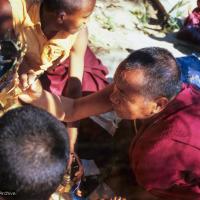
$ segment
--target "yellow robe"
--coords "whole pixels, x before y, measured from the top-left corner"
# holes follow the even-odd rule
[[[27,52],[24,59],[25,61],[25,65],[21,66],[25,69],[22,69],[24,73],[31,69],[37,72],[38,75],[45,71],[49,68],[56,65],[64,60],[69,57],[70,51],[77,37],[78,33],[72,35],[66,32],[58,32],[52,39],[48,40],[42,31],[41,27],[40,16],[40,6],[41,4],[39,0],[9,0],[12,9],[13,19],[13,24],[15,32],[19,37],[22,42],[27,44]]]

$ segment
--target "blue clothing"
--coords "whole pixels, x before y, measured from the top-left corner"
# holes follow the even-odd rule
[[[191,83],[198,86],[200,89],[200,60],[197,56],[193,55],[189,56],[186,56],[177,58],[177,61],[181,70],[181,80],[186,83]]]

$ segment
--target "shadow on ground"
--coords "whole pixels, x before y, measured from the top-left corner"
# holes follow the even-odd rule
[[[200,56],[200,47],[194,44],[188,43],[188,42],[177,39],[176,36],[177,33],[169,33],[164,37],[158,37],[154,35],[149,35],[150,38],[160,41],[165,41],[173,44],[174,48],[178,50],[184,54],[188,55],[192,55],[190,54],[194,53],[198,56]]]

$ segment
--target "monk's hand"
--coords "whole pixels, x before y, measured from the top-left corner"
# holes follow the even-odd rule
[[[36,100],[40,98],[42,96],[43,90],[41,84],[39,80],[34,81],[30,86],[29,86],[25,89],[22,88],[23,93],[19,95],[19,98],[22,102],[27,103],[32,103]],[[25,75],[23,76],[24,80],[26,79]]]
[[[72,171],[73,165],[74,164],[72,163],[77,162],[78,166],[76,166],[77,170],[76,169],[75,174],[71,175],[73,176],[73,180],[75,183],[80,181],[84,173],[84,170],[80,160],[76,153],[72,152],[74,153],[70,153],[68,161],[67,169],[69,170],[70,168]]]
[[[79,167],[78,171],[75,173],[74,181],[77,182],[79,182],[83,176],[84,174],[84,169],[82,164],[78,156],[77,155],[76,153],[75,156],[77,160]]]
[[[34,70],[29,70],[28,73],[24,73],[19,76],[20,84],[21,89],[24,90],[25,90],[33,84],[34,84],[35,80],[36,82],[37,76],[37,75]]]

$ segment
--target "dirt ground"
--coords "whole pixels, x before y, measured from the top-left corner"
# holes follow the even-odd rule
[[[133,13],[144,11],[144,5],[141,3],[136,4],[134,0],[97,0],[97,5],[94,13],[91,18],[88,26],[89,30],[89,34],[90,46],[92,47],[96,54],[109,69],[109,77],[112,77],[115,70],[118,65],[129,53],[127,50],[134,50],[145,47],[155,46],[162,47],[166,48],[173,53],[174,56],[179,57],[192,54],[193,52],[199,56],[198,50],[194,49],[190,46],[182,43],[175,38],[176,33],[172,33],[164,34],[160,30],[156,31],[150,29],[158,29],[161,27],[157,26],[149,27],[148,34],[143,33],[145,32],[140,20],[138,20],[138,16]],[[182,8],[183,9],[175,12],[182,12],[181,20],[183,20],[187,15],[196,5],[196,0],[191,0]],[[178,2],[178,0],[161,0],[165,6],[167,11],[171,8],[174,2]],[[151,11],[152,15],[156,13],[155,11]]]

